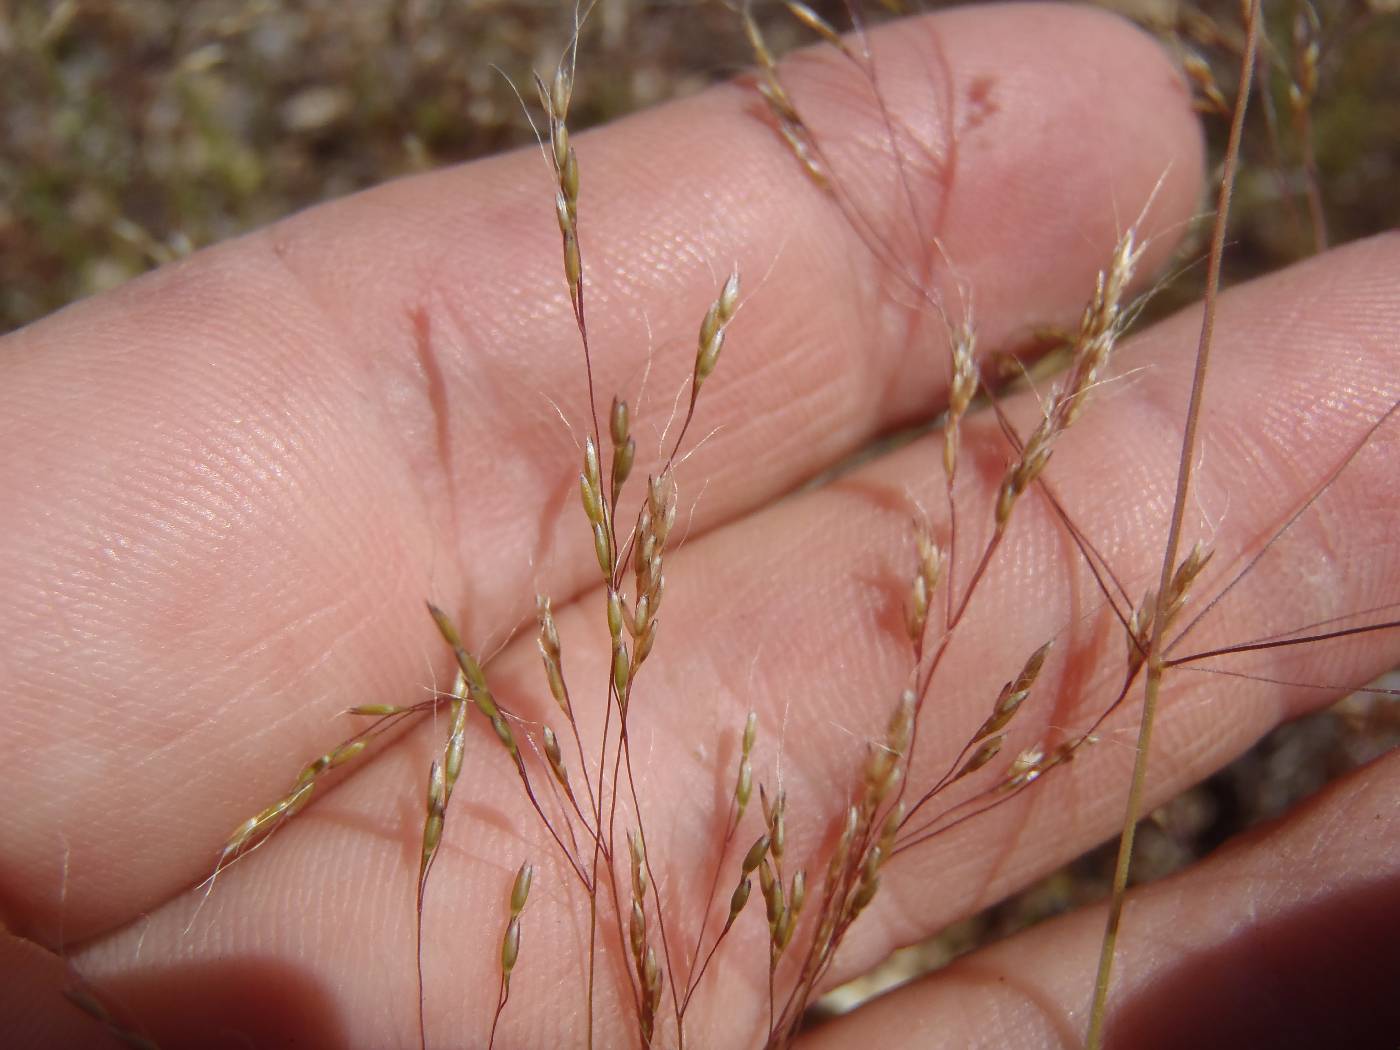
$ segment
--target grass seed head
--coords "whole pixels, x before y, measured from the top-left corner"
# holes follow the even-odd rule
[[[765,900],[767,919],[770,925],[770,932],[775,928],[783,910],[785,897],[782,883],[777,877],[770,863],[765,859],[759,869],[761,889]]]
[[[979,770],[994,758],[1000,749],[1004,739],[1004,735],[998,734],[982,742],[955,775],[953,779],[958,780]]]
[[[797,914],[788,906],[783,911],[772,932],[772,941],[774,956],[781,955],[787,948],[795,929]]]
[[[586,473],[580,473],[580,496],[584,511],[589,521],[595,528],[603,526],[604,518],[600,492],[589,480]]]
[[[634,831],[628,831],[628,841],[631,865],[631,875],[634,901],[645,901],[648,885],[648,877],[646,867],[646,857],[644,844],[639,834]]]
[[[501,743],[514,759],[519,759],[519,750],[512,731],[507,721],[498,711],[491,719],[492,727]]]
[[[523,863],[518,870],[512,885],[510,904],[511,913],[512,917],[518,916],[523,910],[527,902],[533,879],[533,865],[528,861]]]
[[[552,159],[556,170],[561,176],[568,161],[569,145],[567,127],[560,123],[556,123],[551,132]]]
[[[573,77],[571,72],[561,64],[556,71],[549,96],[551,112],[555,120],[562,123],[566,120],[573,89]]]
[[[747,875],[753,872],[763,860],[769,850],[770,844],[770,836],[765,833],[758,837],[750,847],[742,861],[741,868],[743,874]]]
[[[785,849],[785,792],[779,791],[769,821],[770,852],[774,859],[780,861]]]
[[[621,489],[629,476],[635,461],[636,445],[635,440],[629,437],[625,442],[615,449],[612,467],[612,483],[615,491]]]
[[[641,902],[634,898],[631,903],[631,908],[629,926],[629,941],[634,959],[640,965],[646,945],[646,923],[644,911]]]
[[[880,883],[880,877],[876,875],[866,880],[862,880],[851,903],[849,920],[853,921],[869,904],[877,894]]]
[[[895,754],[902,756],[907,750],[912,739],[914,721],[917,708],[917,698],[913,689],[905,689],[889,721],[886,737],[886,747]]]
[[[694,371],[694,391],[697,395],[700,387],[714,371],[725,341],[727,326],[732,319],[736,308],[739,294],[739,276],[737,269],[730,273],[721,289],[718,298],[709,306],[700,327]]]
[[[796,20],[822,37],[824,41],[839,49],[844,54],[850,54],[839,34],[829,22],[807,5],[796,0],[784,0],[785,6]]]
[[[610,581],[612,577],[613,562],[611,544],[606,530],[602,522],[595,522],[592,528],[594,543],[595,554],[600,568],[606,581]]]
[[[582,261],[576,233],[574,227],[574,217],[569,204],[561,193],[557,199],[557,216],[560,224],[565,274],[571,294],[577,299],[582,280]]]
[[[634,665],[633,674],[635,677],[636,667],[640,666],[650,653],[655,640],[657,619],[653,617],[647,630],[637,638],[634,655]]]
[[[720,318],[726,323],[731,320],[737,309],[741,288],[739,271],[735,268],[731,270],[722,288],[717,302]]]
[[[1005,684],[1000,692],[992,713],[973,737],[974,742],[982,740],[1001,730],[1010,722],[1027,698],[1039,674],[1052,643],[1048,642],[1032,654],[1015,680]]]
[[[885,818],[877,844],[884,856],[890,856],[893,850],[895,838],[903,821],[905,810],[904,802],[900,801],[894,804]]]
[[[751,894],[751,878],[745,874],[731,895],[728,917],[726,921],[726,928],[733,923],[745,906]]]
[[[539,641],[541,649],[557,661],[561,654],[560,642],[552,614],[552,604],[550,598],[542,594],[536,596],[537,617],[540,627]]]
[[[630,415],[627,401],[614,397],[609,415],[610,437],[615,448],[624,445],[628,439],[630,427]]]
[[[547,725],[542,728],[543,746],[552,774],[568,796],[572,797],[572,793],[567,772],[557,738],[552,729]]]
[[[749,9],[749,5],[745,2],[741,17],[746,36],[756,60],[762,69],[769,70],[775,68],[776,60],[761,32]]]
[[[601,481],[600,462],[598,448],[593,438],[590,434],[586,439],[584,459],[584,474],[589,485],[596,491],[601,491]]]
[[[789,894],[790,908],[793,913],[800,913],[805,903],[806,897],[806,874],[805,869],[800,869],[792,876],[791,887]]]
[[[752,786],[752,768],[748,756],[742,756],[739,766],[734,795],[737,810],[736,821],[742,817],[751,796]]]
[[[519,917],[513,915],[509,921],[502,941],[501,958],[502,975],[507,981],[517,962],[520,948],[521,926]]]
[[[400,705],[384,704],[367,704],[365,705],[357,705],[348,709],[345,713],[359,716],[384,717],[399,714],[408,709]]]
[[[1042,772],[1041,764],[1045,756],[1044,748],[1038,745],[1019,753],[1009,766],[1001,786],[1002,790],[1013,790],[1024,786],[1039,778]]]
[[[891,794],[896,792],[904,776],[903,766],[896,766],[881,786],[872,795],[872,800],[877,807]]]
[[[552,659],[546,654],[542,654],[547,679],[551,694],[562,711],[568,716],[570,707],[561,669],[556,659]]]
[[[426,806],[426,816],[423,830],[420,866],[420,885],[427,868],[436,852],[442,837],[445,817],[446,791],[444,771],[440,762],[434,759],[431,766]]]
[[[659,1004],[663,985],[663,978],[654,947],[648,946],[644,957],[642,974],[650,1012],[653,1016]]]
[[[635,639],[647,633],[652,623],[652,614],[650,595],[643,593],[638,596],[634,607],[632,616],[626,620],[626,624],[629,633]]]
[[[1196,108],[1204,112],[1228,118],[1231,112],[1231,107],[1220,88],[1212,70],[1203,57],[1194,51],[1188,50],[1182,55],[1182,68],[1200,96],[1196,103]]]
[[[461,701],[454,703],[452,727],[444,753],[444,773],[447,792],[449,796],[454,785],[460,775],[464,755],[465,733],[467,706]]]
[[[468,692],[473,703],[489,718],[495,718],[498,712],[493,695],[487,685],[484,674],[478,662],[465,648],[455,627],[444,611],[429,601],[428,608],[441,634],[452,649],[465,679]]]
[[[613,647],[613,657],[612,672],[613,684],[620,701],[624,701],[627,696],[630,679],[631,669],[629,654],[625,643],[618,641]]]
[[[559,175],[561,190],[564,197],[570,204],[572,213],[578,199],[580,186],[579,168],[576,154],[571,145],[567,151],[564,163]]]
[[[616,590],[609,588],[607,593],[606,606],[607,621],[611,638],[615,645],[621,637],[625,620],[622,597]]]
[[[1213,551],[1198,541],[1177,567],[1170,583],[1165,604],[1165,625],[1170,625],[1185,605],[1192,585],[1211,559]]]
[[[906,604],[906,628],[910,640],[917,644],[923,636],[929,605],[929,595],[926,578],[920,573],[914,577]]]
[[[1156,593],[1154,589],[1147,590],[1141,603],[1135,608],[1130,616],[1126,627],[1128,653],[1127,658],[1129,678],[1134,677],[1145,661],[1157,609]]]

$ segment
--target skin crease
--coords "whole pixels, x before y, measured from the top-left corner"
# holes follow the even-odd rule
[[[108,1045],[103,1031],[62,1000],[58,947],[165,1045],[409,1046],[417,1042],[412,900],[427,765],[445,728],[425,725],[385,748],[226,877],[191,926],[198,882],[230,830],[348,730],[336,713],[355,703],[413,702],[450,673],[422,600],[449,608],[507,704],[530,720],[547,717],[530,633],[506,643],[539,589],[554,595],[570,682],[601,681],[606,639],[575,493],[576,435],[588,413],[562,285],[544,161],[531,152],[401,182],[311,211],[57,314],[0,343],[0,656],[7,725],[0,748],[9,805],[0,821],[0,904],[5,920],[0,1022],[26,1045]],[[662,634],[631,727],[651,850],[668,901],[702,895],[745,711],[759,709],[758,777],[782,769],[794,856],[815,850],[842,806],[864,739],[880,731],[908,666],[897,628],[914,505],[943,513],[936,435],[810,493],[773,501],[883,431],[938,412],[947,375],[938,324],[910,307],[827,200],[803,179],[744,89],[729,86],[577,139],[585,192],[580,206],[599,390],[646,390],[633,427],[650,462],[691,355],[694,329],[731,262],[746,275],[746,299],[701,407],[701,447],[678,473],[687,546],[670,558]],[[983,348],[1013,344],[1033,323],[1073,323],[1122,225],[1148,199],[1149,274],[1196,207],[1202,150],[1186,92],[1160,51],[1124,23],[1087,11],[1030,6],[951,12],[880,34],[875,49],[890,106],[939,164],[914,169],[915,202],[974,291]],[[1221,304],[1218,358],[1193,525],[1219,552],[1203,589],[1218,589],[1397,399],[1400,247],[1392,236],[1348,247],[1228,295]],[[539,868],[500,1046],[574,1045],[580,1025],[581,900],[477,719],[425,914],[428,1029],[433,1046],[484,1043],[511,875],[526,856]],[[1055,726],[1084,725],[1103,703],[1122,639],[1042,502],[1029,498],[949,660],[916,781],[934,779],[1032,648],[1057,639],[1036,706],[1020,717],[1008,754]],[[842,975],[995,899],[1111,833],[1120,814],[1132,721],[1124,711],[1095,750],[1024,798],[898,859],[842,954]],[[1198,318],[1188,313],[1125,347],[1120,372],[1057,451],[1050,480],[1135,596],[1153,580]],[[1203,648],[1386,603],[1397,592],[1394,427],[1387,427],[1186,644]],[[1182,672],[1163,709],[1151,795],[1160,800],[1217,768],[1282,719],[1326,703],[1328,693]],[[1229,920],[1256,907],[1285,921],[1297,911],[1243,883],[1214,896],[1221,870],[1258,863],[1258,843],[1148,895],[1116,1025],[1149,1008],[1150,980],[1252,936]],[[791,65],[791,85],[857,197],[903,250],[911,222],[890,200],[888,155],[871,146],[859,79],[841,64],[804,56]],[[1082,1027],[1089,980],[1042,981],[1038,1026],[1014,1027],[1031,994],[1023,983],[973,1017],[950,1005],[974,962],[870,1015],[872,1036],[920,1023],[1003,1024],[1023,1046],[1058,1046]],[[1279,834],[1295,846],[1297,904],[1370,890],[1301,848],[1322,811],[1343,852],[1391,879],[1371,821],[1394,778],[1392,761],[1366,770]],[[688,1020],[697,1046],[747,1046],[765,1022],[762,924],[746,914]],[[1359,683],[1396,660],[1385,637],[1252,656],[1248,672],[1295,682]],[[968,420],[959,493],[961,551],[975,551],[1006,456],[991,419]],[[1009,944],[986,957],[1011,975],[1054,971],[1059,955],[1084,960],[1094,941],[1092,914],[1034,932],[1023,966]],[[604,959],[601,1046],[625,1039],[618,959]],[[1165,945],[1179,900],[1210,900],[1218,918]],[[1024,394],[1005,406],[1023,434],[1040,409]],[[693,937],[698,909],[678,905],[667,923]],[[601,724],[596,699],[581,698],[585,736]],[[979,120],[959,122],[957,101],[975,98]]]

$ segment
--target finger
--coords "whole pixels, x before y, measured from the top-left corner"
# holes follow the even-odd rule
[[[9,720],[0,753],[15,802],[4,821],[0,890],[11,914],[53,920],[61,854],[72,850],[66,912],[75,933],[117,921],[190,880],[249,795],[280,792],[284,770],[331,740],[330,715],[354,702],[415,700],[443,661],[420,603],[428,594],[460,613],[472,642],[490,650],[519,622],[537,588],[564,597],[593,577],[588,536],[572,526],[577,449],[548,398],[578,432],[588,417],[576,338],[570,330],[544,162],[532,152],[398,183],[305,214],[59,314],[5,342],[0,432],[0,571],[9,600],[0,614],[0,659]],[[589,305],[599,396],[636,387],[655,356],[637,432],[653,445],[690,359],[696,325],[731,260],[753,279],[724,364],[707,389],[700,428],[720,427],[685,476],[711,478],[697,531],[783,490],[884,427],[935,409],[944,371],[939,354],[907,347],[938,326],[885,277],[836,208],[809,182],[755,110],[753,93],[730,86],[579,139],[585,191],[579,220],[590,268]],[[890,154],[869,147],[873,104],[847,64],[808,56],[792,65],[791,81],[876,237],[918,226],[926,254],[936,234],[976,294],[991,343],[1067,312],[1118,227],[1155,192],[1153,228],[1175,230],[1195,196],[1200,149],[1185,90],[1153,44],[1115,20],[1083,12],[1022,8],[953,13],[876,35],[880,79],[909,155],[913,205],[890,193]]]
[[[637,788],[674,939],[694,944],[737,762],[737,735],[750,705],[761,715],[755,773],[789,795],[788,863],[819,877],[833,825],[858,788],[865,740],[877,740],[909,669],[899,623],[909,502],[937,509],[937,442],[917,444],[827,488],[700,539],[673,558],[662,637],[628,710]],[[99,975],[146,981],[172,953],[292,959],[307,983],[335,989],[336,1009],[370,1044],[413,1031],[412,894],[426,757],[441,747],[442,727],[429,727],[297,820],[264,850],[230,873],[189,935],[192,896],[154,915],[149,924],[93,946],[82,961]],[[1273,532],[1398,395],[1394,365],[1396,237],[1353,246],[1231,294],[1221,303],[1214,411],[1205,420],[1199,495],[1218,553],[1196,602],[1231,578],[1230,564]],[[1123,638],[1045,507],[1028,502],[937,679],[926,711],[911,791],[944,770],[1032,649],[1054,636],[1058,651],[1016,723],[1006,753],[1086,727],[1122,680]],[[861,969],[889,952],[993,901],[1108,835],[1120,819],[1131,754],[1131,718],[1116,718],[1099,731],[1104,740],[994,812],[890,861],[881,891],[843,946],[833,978]],[[539,995],[567,985],[587,942],[586,907],[518,791],[494,737],[480,730],[468,743],[471,794],[450,821],[427,920],[430,1021],[437,1031],[470,1031],[484,1004],[441,987],[447,973],[474,989],[492,987],[492,931],[481,923],[521,859],[539,859],[546,885],[531,971]],[[1174,417],[1161,407],[1184,401],[1195,320],[1183,314],[1123,351],[1122,367],[1140,378],[1109,385],[1060,447],[1047,476],[1136,595],[1155,582],[1162,509],[1174,469]],[[1375,605],[1400,582],[1390,454],[1395,428],[1383,429],[1237,590],[1241,603],[1201,636],[1237,638]],[[1190,679],[1180,671],[1165,693],[1148,795],[1158,800],[1207,774],[1283,718],[1326,701],[1328,690],[1264,686],[1250,679]],[[766,1022],[766,925],[744,915],[693,1015],[715,1045],[737,1045]],[[1245,670],[1300,683],[1356,684],[1395,662],[1394,636],[1367,642],[1261,651]],[[582,602],[560,617],[567,669],[582,713],[608,672],[603,618]],[[533,718],[560,719],[539,703],[535,658],[523,644],[504,653],[491,672],[500,694]],[[979,550],[976,522],[986,520],[1001,468],[970,473],[963,489],[962,580]],[[583,1000],[510,1021],[529,1046],[580,1020]],[[350,942],[397,945],[346,982],[340,970]],[[720,911],[736,876],[733,848],[714,905]],[[1299,566],[1311,566],[1308,588],[1289,585]],[[1026,397],[1007,411],[1032,417],[1039,409]],[[1316,573],[1319,545],[1338,573]],[[1274,384],[1257,382],[1265,353]],[[1006,767],[988,767],[982,787]],[[968,434],[970,450],[990,437]],[[313,892],[324,912],[304,907]]]
[[[1400,830],[1400,755],[1392,754],[1334,784],[1287,820],[1258,831],[1184,873],[1129,895],[1105,1046],[1157,1050],[1173,1047],[1390,1047],[1400,1018],[1392,992],[1399,978],[1400,856],[1391,846]],[[1058,1047],[1081,1044],[1105,917],[1101,907],[1081,911],[996,945],[816,1031],[799,1045],[808,1050],[849,1046],[856,1039],[898,1048]]]
[[[1393,328],[1400,319],[1400,240],[1392,236],[1361,243],[1230,293],[1222,302],[1183,551],[1200,538],[1216,552],[1176,628],[1230,589],[1173,652],[1181,655],[1262,639],[1324,620],[1341,627],[1393,619],[1400,591],[1394,448],[1400,436]],[[865,742],[879,743],[911,668],[902,611],[915,563],[909,521],[923,507],[948,542],[937,435],[815,492],[708,536],[685,552],[697,569],[669,568],[667,621],[673,664],[660,664],[652,687],[663,697],[687,688],[711,703],[636,706],[639,735],[654,718],[658,739],[706,741],[740,725],[747,706],[756,706],[769,744],[754,766],[779,762],[793,840],[820,844],[857,790]],[[1069,536],[1042,498],[1014,511],[1007,540],[983,578],[929,689],[908,795],[911,803],[949,768],[1033,651],[1050,640],[1055,648],[1029,703],[1014,720],[999,760],[925,809],[928,818],[996,783],[1019,752],[1043,744],[1047,750],[1089,728],[1119,694],[1126,672],[1127,638]],[[1139,682],[1123,706],[1096,731],[1100,741],[1026,793],[894,859],[865,921],[855,927],[837,972],[859,971],[899,945],[979,909],[1113,833],[1121,823],[1141,697]],[[1157,583],[1200,318],[1193,310],[1164,323],[1121,350],[1119,370],[1054,453],[1047,482],[1137,605]],[[1392,631],[1234,655],[1171,671],[1158,719],[1148,798],[1161,801],[1228,762],[1275,725],[1367,683],[1400,659],[1400,632]],[[960,598],[990,535],[993,504],[1011,453],[986,415],[966,431],[953,585]],[[674,849],[698,837],[713,802],[696,771],[684,790],[694,820],[667,813]],[[1042,416],[1039,401],[1027,395],[1005,407],[1023,435]],[[1313,494],[1320,496],[1254,563],[1254,558]],[[1332,477],[1362,441],[1366,447]]]
[[[96,1018],[86,1016],[73,1001],[64,997],[64,989],[72,991],[72,984],[60,959],[33,942],[24,940],[6,931],[0,931],[0,971],[6,975],[0,989],[0,1028],[5,1032],[10,1045],[26,1050],[59,1045],[77,1047],[110,1045],[110,1037]]]

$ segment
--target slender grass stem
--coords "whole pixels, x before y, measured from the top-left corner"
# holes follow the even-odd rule
[[[1209,367],[1226,231],[1258,43],[1260,0],[1250,0],[1246,13],[1246,41],[1241,60],[1239,90],[1230,127],[1212,235],[1201,330],[1178,467],[1177,484],[1157,594],[1158,604],[1149,645],[1143,707],[1133,769],[1098,967],[1086,1041],[1087,1050],[1098,1050],[1102,1046],[1113,963],[1121,924],[1136,827],[1142,811],[1150,748],[1165,667],[1162,657],[1162,635],[1166,625],[1166,604],[1177,562],[1197,445],[1197,436]]]

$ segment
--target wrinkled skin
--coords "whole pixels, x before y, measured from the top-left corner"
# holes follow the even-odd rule
[[[0,761],[8,803],[0,820],[0,1024],[23,1046],[110,1046],[110,1036],[62,998],[65,957],[164,1046],[409,1046],[418,1042],[412,906],[427,768],[445,725],[425,723],[374,751],[260,851],[225,874],[193,922],[200,882],[232,827],[283,792],[301,764],[347,736],[352,703],[414,703],[451,671],[423,600],[451,610],[505,700],[526,719],[552,718],[528,626],[536,590],[553,595],[585,738],[597,740],[607,644],[590,541],[576,502],[577,443],[590,415],[563,281],[546,163],[530,151],[388,185],[302,214],[68,309],[0,343]],[[938,414],[947,391],[943,331],[792,161],[748,88],[729,85],[577,138],[596,383],[633,399],[645,472],[693,354],[694,329],[732,263],[745,274],[747,295],[691,436],[705,439],[677,473],[687,545],[670,557],[661,640],[639,683],[632,730],[638,788],[676,939],[693,939],[746,710],[760,714],[756,775],[772,783],[780,759],[794,856],[818,849],[854,785],[863,739],[879,734],[909,666],[898,628],[912,507],[947,521],[936,434],[815,490],[778,498],[890,429]],[[789,66],[791,89],[824,139],[851,201],[901,258],[926,259],[934,232],[975,301],[982,349],[1015,346],[1033,324],[1073,324],[1124,223],[1146,205],[1144,275],[1159,267],[1200,204],[1202,149],[1187,90],[1155,44],[1123,23],[1088,11],[1031,6],[951,12],[878,34],[880,85],[915,157],[901,193],[870,97],[847,65],[806,55]],[[1115,1046],[1394,1045],[1400,761],[1390,756],[1360,771],[1293,816],[1130,902],[1108,1037]],[[1192,528],[1217,548],[1215,590],[1400,397],[1400,240],[1385,237],[1337,250],[1223,297]],[[426,1026],[430,1046],[484,1045],[511,873],[528,856],[538,869],[501,1046],[580,1045],[585,1002],[579,966],[588,913],[489,732],[477,722],[425,910]],[[1094,661],[1120,659],[1123,645],[1072,549],[1032,493],[946,662],[927,712],[914,784],[931,782],[1029,652],[1051,636],[1064,641],[1014,739],[1026,747],[1050,726],[1085,726],[1106,698]],[[1103,743],[1019,799],[890,863],[880,895],[847,941],[835,979],[980,907],[1113,833],[1121,814],[1134,730],[1127,708],[1102,729]],[[1154,583],[1199,319],[1191,312],[1138,337],[1051,465],[1057,495],[1137,595]],[[1036,928],[806,1038],[805,1046],[1064,1047],[1082,1038],[1103,916],[1095,911]],[[1190,643],[1202,649],[1394,601],[1400,584],[1393,427],[1382,427],[1273,556],[1262,561]],[[1330,691],[1183,672],[1166,694],[1149,793],[1157,801],[1210,773],[1280,721],[1329,702]],[[752,1046],[766,1025],[764,930],[746,914],[687,1018],[694,1046]],[[1248,673],[1292,682],[1356,684],[1396,662],[1395,632],[1252,656]],[[967,420],[959,497],[968,559],[1008,453],[986,414]],[[603,955],[596,1046],[626,1045],[619,958]],[[1005,404],[1023,433],[1039,409],[1024,393]]]

